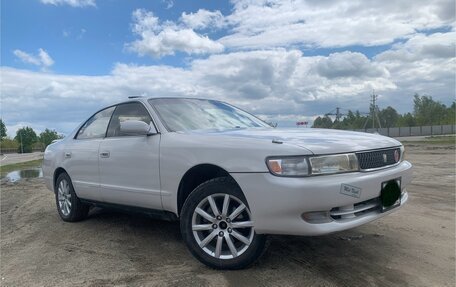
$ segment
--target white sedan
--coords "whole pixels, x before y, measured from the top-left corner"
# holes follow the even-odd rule
[[[411,182],[411,164],[404,160],[404,147],[396,140],[378,135],[326,129],[276,129],[250,114],[226,103],[212,100],[181,98],[132,98],[127,101],[99,110],[64,139],[49,146],[45,152],[43,170],[46,184],[55,194],[58,213],[63,220],[71,222],[86,218],[91,206],[111,207],[145,212],[164,219],[180,220],[181,233],[190,251],[198,260],[211,267],[223,269],[237,269],[246,267],[257,259],[265,248],[265,234],[320,235],[356,227],[395,211],[407,201],[406,185]]]

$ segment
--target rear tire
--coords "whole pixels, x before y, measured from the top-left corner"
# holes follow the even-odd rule
[[[75,222],[80,221],[86,218],[89,212],[90,206],[80,201],[75,192],[70,178],[67,173],[61,173],[57,179],[54,187],[56,204],[58,212],[62,220],[68,222]]]
[[[231,178],[221,177],[207,181],[196,188],[186,200],[182,209],[180,225],[183,238],[192,255],[205,265],[218,269],[242,269],[254,263],[262,254],[265,249],[266,236],[255,233],[254,226],[247,202],[240,188]]]

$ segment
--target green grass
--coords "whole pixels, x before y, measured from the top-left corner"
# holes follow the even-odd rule
[[[0,170],[1,176],[2,176],[9,172],[17,170],[21,170],[26,169],[40,167],[42,164],[43,159],[37,159],[39,160],[35,160],[24,162],[13,164],[3,165],[5,166],[0,166]]]

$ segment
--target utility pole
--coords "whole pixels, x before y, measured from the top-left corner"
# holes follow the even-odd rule
[[[372,98],[371,112],[372,114],[372,128],[375,128],[376,110],[376,101],[378,97],[378,95],[376,95],[373,91]]]
[[[338,121],[339,122],[342,115],[340,113],[340,107],[336,107],[336,121]]]
[[[325,116],[334,115],[336,116],[335,121],[335,122],[339,122],[341,119],[345,114],[341,113],[341,111],[339,111],[343,108],[337,107],[336,106],[336,111],[337,112],[333,113],[334,110],[333,110],[330,112],[325,114]]]
[[[377,111],[378,111],[378,107],[376,103],[378,97],[377,93],[376,95],[374,90],[371,97],[370,112],[370,116],[372,120],[372,128],[375,129],[375,122],[377,119],[378,127],[381,128],[381,124],[379,119]],[[368,117],[364,125],[364,128],[366,128],[367,123],[369,119],[369,117]]]

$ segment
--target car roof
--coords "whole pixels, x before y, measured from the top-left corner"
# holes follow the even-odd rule
[[[178,96],[171,97],[173,96],[167,97],[153,97],[135,96],[129,96],[127,100],[122,101],[112,104],[115,105],[132,102],[137,101],[146,102],[149,100],[171,99],[182,99],[199,100],[214,101],[223,102],[223,101],[212,99],[205,98],[191,97],[176,97]]]
[[[154,99],[183,99],[200,100],[208,100],[219,101],[217,100],[204,98],[190,97],[179,97],[173,96],[175,97],[153,97],[147,98],[147,100]]]

